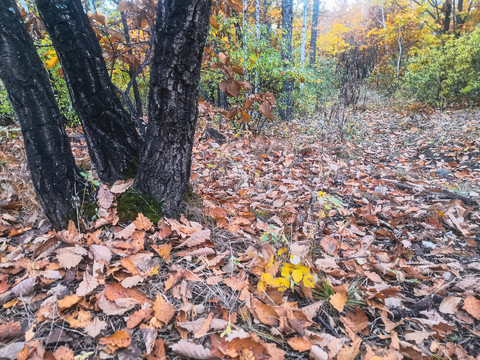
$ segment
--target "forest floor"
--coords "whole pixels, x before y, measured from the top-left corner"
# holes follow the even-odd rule
[[[136,359],[140,358],[251,359],[480,359],[480,110],[460,110],[432,113],[395,113],[378,109],[347,115],[351,125],[344,129],[344,141],[340,141],[334,124],[315,118],[270,127],[265,137],[237,136],[231,131],[222,145],[204,137],[201,129],[194,149],[192,171],[193,194],[181,219],[163,219],[156,225],[141,215],[132,223],[118,223],[114,200],[129,186],[128,182],[100,188],[99,205],[101,218],[60,232],[51,230],[39,210],[27,173],[19,130],[2,128],[0,148],[0,338],[2,359]],[[72,145],[80,167],[88,167],[86,148],[79,130],[71,130]]]

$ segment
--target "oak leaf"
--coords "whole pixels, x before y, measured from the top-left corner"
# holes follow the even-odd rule
[[[85,271],[84,274],[82,282],[79,285],[76,292],[76,295],[83,297],[92,292],[99,284],[97,278]]]
[[[69,323],[70,327],[75,329],[80,328],[84,328],[92,323],[92,316],[90,312],[81,309],[69,315],[65,316],[65,320]]]
[[[100,333],[103,330],[107,328],[107,324],[106,322],[101,320],[97,317],[95,317],[91,323],[87,326],[85,328],[86,333],[93,338],[97,337]]]
[[[331,305],[337,310],[337,311],[342,312],[346,304],[348,299],[348,295],[346,293],[340,292],[341,293],[336,293],[331,296],[329,300]]]
[[[288,344],[296,351],[302,352],[309,351],[312,347],[312,342],[308,339],[305,337],[293,337],[288,340]]]
[[[142,231],[147,231],[151,229],[153,225],[149,218],[145,217],[143,214],[139,213],[138,216],[134,222],[136,229]]]
[[[477,300],[474,296],[470,296],[463,300],[465,301],[464,302],[463,309],[464,309],[472,316],[478,320],[480,320],[480,300]]]
[[[169,303],[169,302],[165,300],[163,296],[159,294],[157,294],[156,299],[154,305],[154,310],[155,318],[161,322],[165,325],[169,323],[175,312],[175,310],[174,306]]]
[[[216,358],[211,354],[210,350],[205,348],[201,345],[194,344],[189,342],[185,340],[181,340],[172,346],[172,351],[178,355],[194,359],[209,359]]]
[[[166,261],[164,262],[170,263],[170,255],[172,247],[172,246],[169,242],[168,244],[154,245],[152,245],[152,249],[163,259]]]
[[[112,335],[108,337],[103,337],[98,340],[99,344],[107,346],[107,352],[112,355],[120,348],[125,348],[130,345],[132,340],[130,334],[125,330],[119,330]]]
[[[88,255],[88,251],[82,247],[67,247],[65,248],[61,248],[56,251],[58,260],[60,264],[63,268],[68,269],[75,267],[82,261],[84,255]]]

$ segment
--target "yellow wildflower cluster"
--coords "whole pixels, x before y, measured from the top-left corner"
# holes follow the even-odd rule
[[[283,262],[280,272],[280,276],[274,277],[271,273],[265,272],[262,273],[261,278],[257,285],[257,288],[259,292],[265,291],[268,286],[274,287],[283,292],[290,288],[292,288],[296,285],[302,285],[308,288],[314,288],[316,284],[316,280],[315,276],[311,274],[310,269],[306,266],[301,264],[301,261],[299,257],[294,255],[289,255],[289,261]],[[289,251],[285,248],[279,250],[277,255],[282,255]],[[269,263],[273,263],[274,260],[273,255]],[[266,268],[269,268],[268,264]]]

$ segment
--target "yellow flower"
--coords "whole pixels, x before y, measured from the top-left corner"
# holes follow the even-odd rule
[[[283,291],[287,290],[290,284],[288,280],[288,279],[281,277],[279,278],[275,278],[273,286],[277,288],[278,288],[279,291]]]
[[[274,280],[273,276],[269,273],[262,273],[261,277],[261,281],[265,282],[268,285],[273,285],[274,281]]]
[[[259,293],[265,292],[266,288],[267,288],[267,284],[263,281],[259,281],[257,285],[257,289]]]
[[[301,265],[296,268],[302,272],[302,274],[306,274],[310,273],[310,269],[307,267],[303,265]]]
[[[288,253],[288,248],[282,248],[278,250],[277,255],[278,256],[280,256],[286,253],[287,251]]]
[[[298,269],[297,269],[292,272],[292,279],[296,282],[298,283],[302,280],[303,276],[302,272]]]
[[[284,265],[281,270],[281,276],[286,277],[284,278],[288,278],[290,274],[291,270],[292,272],[292,267],[286,266],[290,264],[284,264]]]
[[[316,283],[315,278],[312,274],[305,274],[303,278],[303,285],[308,288],[314,288]]]

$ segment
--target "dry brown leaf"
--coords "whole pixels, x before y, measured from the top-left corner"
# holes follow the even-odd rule
[[[360,351],[360,347],[362,342],[361,338],[356,339],[351,345],[345,345],[338,353],[336,359],[339,360],[355,360]]]
[[[121,194],[123,193],[130,188],[133,183],[134,179],[129,179],[127,180],[117,180],[112,186],[110,190],[111,193],[116,194]],[[119,3],[128,3],[128,1],[122,1]]]
[[[152,245],[152,249],[163,259],[166,261],[164,262],[170,263],[170,255],[172,247],[172,246],[169,242],[168,244],[154,245]]]
[[[136,311],[130,315],[126,323],[127,325],[127,329],[132,329],[139,325],[145,321],[149,320],[153,315],[153,309],[149,308],[145,309],[141,309]]]
[[[265,304],[261,301],[253,297],[251,302],[252,306],[252,310],[259,321],[266,325],[271,326],[277,326],[279,321],[279,317],[276,311],[270,306]]]
[[[125,348],[130,345],[132,340],[130,334],[125,330],[119,330],[112,335],[108,337],[104,337],[99,339],[99,344],[107,346],[107,351],[109,354],[113,354],[120,348]]]
[[[67,230],[64,230],[58,233],[57,234],[58,239],[62,240],[61,241],[71,245],[78,244],[79,244],[83,236],[76,228],[74,222],[70,219]]]
[[[331,296],[329,300],[331,304],[337,311],[342,312],[346,304],[348,299],[348,295],[345,293],[341,292],[339,293],[335,293],[335,294]]]
[[[138,275],[133,275],[135,276],[128,277],[124,279],[121,281],[121,285],[126,288],[130,288],[135,286],[145,280],[145,277]]]
[[[90,246],[90,251],[92,254],[94,259],[97,261],[101,260],[108,264],[110,263],[112,256],[110,249],[106,247],[106,246],[94,244]]]
[[[20,322],[15,321],[11,321],[0,325],[0,339],[3,340],[10,340],[19,337],[23,335],[23,331],[22,331]]]
[[[309,321],[313,321],[314,316],[315,318],[319,311],[324,305],[324,301],[319,301],[304,307],[300,309],[306,316]]]
[[[101,208],[108,209],[110,208],[114,200],[114,196],[111,192],[104,184],[100,184],[97,195],[97,203]]]
[[[302,352],[309,351],[311,350],[312,346],[312,342],[308,339],[305,337],[293,337],[288,340],[288,344],[296,351]]]
[[[178,355],[194,359],[209,359],[216,358],[211,354],[210,350],[205,348],[201,345],[194,344],[189,342],[185,340],[181,340],[172,346],[172,351]]]
[[[118,299],[132,298],[139,302],[137,303],[143,304],[149,300],[142,292],[135,288],[127,288],[123,287],[120,283],[113,283],[111,284],[105,284],[105,295],[107,299],[111,301],[115,301]]]
[[[159,338],[155,341],[153,353],[152,354],[155,358],[160,360],[167,359],[166,354],[165,345],[164,341],[160,338]]]
[[[312,360],[328,360],[329,358],[327,352],[326,352],[318,346],[317,345],[313,345],[310,352],[309,357]],[[371,360],[373,359],[368,359]]]
[[[14,286],[11,290],[17,297],[21,297],[26,296],[30,294],[34,291],[36,283],[36,279],[37,278],[33,277],[32,278],[28,278],[23,280]]]
[[[213,312],[210,312],[210,313],[203,323],[200,329],[194,334],[194,338],[197,339],[202,337],[210,328],[210,326],[212,322],[213,316]]]
[[[151,229],[153,225],[149,218],[145,217],[143,214],[139,213],[137,218],[134,222],[136,229],[142,231],[147,231]]]
[[[86,333],[93,338],[95,338],[99,335],[101,331],[107,328],[107,324],[106,322],[101,320],[97,317],[95,317],[91,323],[87,326],[85,328]]]
[[[82,282],[79,285],[76,292],[76,295],[83,297],[92,292],[99,284],[97,278],[92,275],[89,274],[87,270],[86,272],[85,270]]]
[[[57,301],[57,304],[60,311],[62,311],[71,307],[79,302],[82,298],[75,294],[71,294],[73,295],[67,295],[62,299]]]
[[[70,327],[74,328],[75,329],[80,328],[84,328],[92,323],[92,316],[90,312],[81,309],[69,315],[65,316],[65,320],[69,323]]]
[[[454,314],[457,312],[459,303],[461,302],[462,298],[458,297],[450,296],[448,296],[444,298],[440,304],[439,309],[439,311],[445,314]]]
[[[120,304],[110,301],[106,298],[104,294],[100,294],[98,300],[98,305],[103,312],[107,315],[122,315],[126,312],[130,310],[138,304],[137,300],[131,299],[127,300],[133,300],[133,302]],[[121,300],[120,298],[116,301]]]
[[[174,306],[164,299],[162,295],[158,294],[157,293],[156,299],[154,305],[154,310],[155,318],[161,322],[165,325],[169,323],[175,312],[175,310]]]
[[[194,247],[202,244],[208,240],[210,239],[210,229],[205,229],[191,235],[188,239],[179,245],[174,248],[190,247]]]
[[[56,251],[58,260],[60,264],[63,268],[68,269],[75,267],[82,261],[84,255],[88,255],[88,251],[82,247],[67,247],[65,248],[61,248]]]
[[[55,360],[74,360],[74,352],[70,349],[64,346],[60,346],[54,353]]]
[[[470,296],[463,300],[465,301],[464,302],[463,309],[465,310],[472,316],[478,320],[480,320],[480,300],[477,300],[474,296]]]
[[[132,223],[120,231],[115,234],[115,239],[127,239],[131,237],[134,232],[135,232],[136,228],[134,223]]]
[[[368,331],[369,321],[363,310],[357,307],[354,311],[348,311],[345,317],[341,317],[342,322],[356,333],[361,333],[364,335],[369,335]]]

